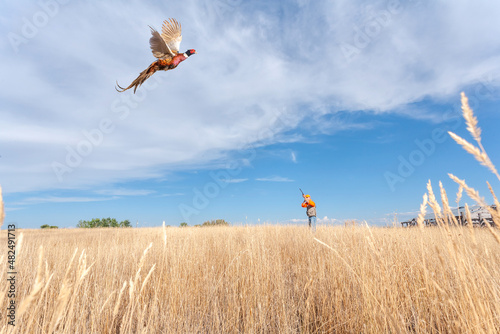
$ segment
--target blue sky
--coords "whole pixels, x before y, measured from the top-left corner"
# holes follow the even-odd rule
[[[401,221],[415,216],[430,179],[436,192],[441,180],[453,201],[458,188],[446,175],[450,172],[464,179],[490,202],[485,180],[497,190],[500,182],[447,136],[449,130],[469,139],[460,114],[460,91],[466,92],[483,131],[483,143],[493,162],[500,166],[498,127],[500,123],[500,24],[500,3],[460,1],[245,1],[239,0],[94,2],[44,0],[30,3],[1,3],[0,71],[4,79],[0,83],[0,179],[6,207],[6,223],[16,223],[19,227],[34,228],[47,224],[73,228],[79,220],[106,217],[129,220],[142,226],[177,225],[184,220],[191,225],[220,217],[235,224],[280,223],[305,224],[305,211],[301,206],[300,187],[316,201],[320,224],[341,224],[348,219],[364,220],[376,226],[391,223],[395,211]],[[128,84],[154,60],[149,47],[149,25],[159,29],[164,18],[174,17],[183,25],[182,51],[193,48],[198,52],[173,71],[157,73],[134,93],[116,93],[114,83]]]

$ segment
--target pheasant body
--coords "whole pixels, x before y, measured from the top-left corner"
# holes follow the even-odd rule
[[[174,69],[183,61],[197,52],[192,48],[184,53],[178,53],[181,40],[182,40],[181,29],[181,25],[174,19],[164,20],[161,36],[155,29],[151,28],[152,37],[150,39],[150,45],[153,54],[158,60],[152,63],[146,70],[142,71],[139,75],[128,87],[124,88],[117,83],[117,91],[122,92],[134,87],[134,94],[137,88],[141,86],[145,81],[157,71],[162,70],[166,71]]]

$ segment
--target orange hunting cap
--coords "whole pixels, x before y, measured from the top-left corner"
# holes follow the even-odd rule
[[[310,198],[311,197],[308,193],[307,195],[304,196]]]

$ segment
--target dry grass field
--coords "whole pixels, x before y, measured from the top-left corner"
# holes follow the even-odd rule
[[[253,227],[173,228],[69,230],[25,230],[16,265],[18,271],[16,332],[23,333],[317,333],[494,333],[500,332],[500,245],[487,229],[474,230],[473,236],[467,228],[451,228],[449,233],[445,228],[407,229],[320,227],[314,236],[328,247],[315,240],[307,228],[295,226],[261,226]],[[2,310],[7,308],[6,292],[2,292]],[[6,333],[11,327],[3,321],[1,330]],[[6,236],[3,230],[0,243],[6,245]],[[6,281],[6,270],[1,272],[1,281]]]

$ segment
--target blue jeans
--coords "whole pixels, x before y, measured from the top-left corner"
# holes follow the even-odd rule
[[[310,216],[312,217],[308,217],[309,222],[309,226],[314,234],[316,231],[316,216]]]

